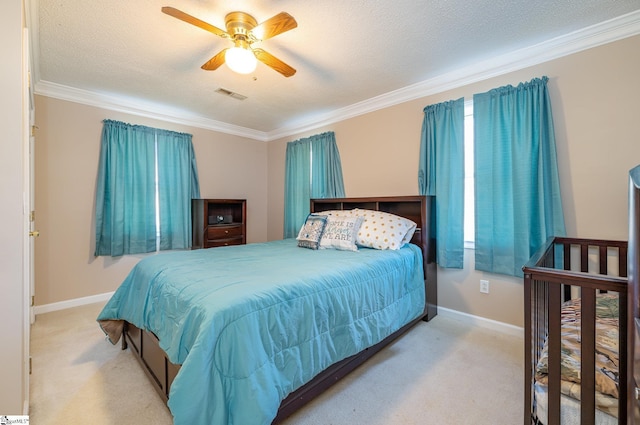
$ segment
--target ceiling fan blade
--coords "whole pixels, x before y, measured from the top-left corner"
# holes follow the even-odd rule
[[[200,67],[204,70],[212,71],[215,70],[220,67],[224,62],[225,64],[225,54],[228,49],[224,48],[226,49],[224,49],[218,53],[207,62]]]
[[[297,22],[292,16],[285,12],[282,12],[261,23],[251,30],[250,33],[256,40],[265,40],[287,31],[288,31],[297,27]]]
[[[253,51],[258,60],[259,60],[276,71],[287,77],[293,76],[296,72],[296,70],[290,66],[268,53],[262,49],[257,48],[252,50]]]
[[[225,31],[210,24],[188,14],[172,7],[162,7],[161,10],[164,13],[183,21],[196,26],[219,36],[225,38],[230,38],[229,34]]]

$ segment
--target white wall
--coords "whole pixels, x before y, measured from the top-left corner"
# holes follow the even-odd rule
[[[2,60],[0,67],[0,167],[2,174],[0,181],[0,295],[0,415],[23,415],[23,397],[25,390],[23,371],[23,346],[25,337],[23,323],[26,304],[23,295],[23,210],[22,100],[23,90],[22,67],[22,0],[4,0],[0,17],[0,54]]]

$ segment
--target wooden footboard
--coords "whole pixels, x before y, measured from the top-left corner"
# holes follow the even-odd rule
[[[139,362],[158,393],[166,403],[168,399],[170,387],[180,368],[180,365],[175,365],[169,361],[164,352],[159,346],[159,342],[156,336],[152,333],[144,331],[126,321],[123,330],[122,345],[122,349],[130,348],[135,357]]]
[[[561,343],[561,308],[563,301],[579,296],[581,300],[581,404],[581,424],[595,424],[595,307],[596,293],[600,291],[619,293],[619,381],[620,395],[618,405],[618,424],[628,424],[627,401],[628,395],[626,391],[628,375],[627,341],[629,340],[628,316],[627,242],[563,238],[551,238],[524,267],[525,336],[524,425],[537,423],[534,413],[534,394],[533,389],[535,370],[546,340],[548,344],[548,420],[547,425],[560,425]]]

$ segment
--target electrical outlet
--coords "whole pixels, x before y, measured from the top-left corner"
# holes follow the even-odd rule
[[[487,280],[480,280],[480,292],[483,293],[488,294],[489,292],[489,281]]]

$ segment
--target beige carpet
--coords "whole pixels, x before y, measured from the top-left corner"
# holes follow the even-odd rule
[[[468,325],[450,318],[439,316],[428,323],[420,323],[398,341],[375,356],[324,394],[287,420],[287,425],[355,425],[360,424],[383,425],[440,425],[444,424],[507,425],[522,423],[523,381],[523,342],[521,338],[497,333]],[[31,344],[33,368],[30,386],[30,423],[35,425],[114,424],[161,425],[173,423],[170,414],[131,354],[107,342],[95,321],[103,304],[95,304],[66,310],[39,315],[33,328]]]

